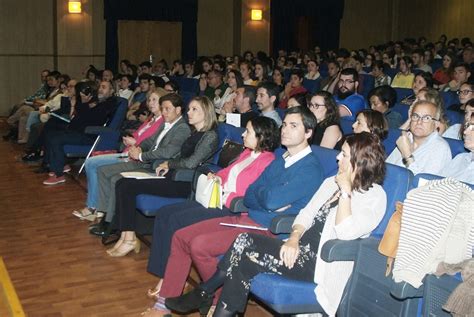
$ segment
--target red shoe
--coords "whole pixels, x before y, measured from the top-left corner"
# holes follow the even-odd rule
[[[59,177],[58,177],[55,175],[51,176],[46,180],[42,182],[44,183],[42,184],[47,185],[54,185],[62,183],[64,183],[66,180],[64,175]]]

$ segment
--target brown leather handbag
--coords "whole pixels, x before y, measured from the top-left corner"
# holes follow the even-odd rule
[[[392,215],[388,223],[383,236],[380,242],[378,249],[379,252],[387,257],[387,263],[385,276],[389,276],[392,270],[393,262],[396,256],[398,247],[400,233],[401,227],[401,221],[403,209],[403,202],[396,202],[396,210]]]

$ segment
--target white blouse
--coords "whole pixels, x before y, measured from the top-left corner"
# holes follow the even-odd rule
[[[375,183],[369,190],[361,192],[353,191],[351,201],[351,209],[352,215],[339,224],[335,225],[337,208],[333,208],[327,217],[321,236],[315,270],[314,281],[317,285],[315,292],[317,300],[327,314],[331,316],[335,315],[343,294],[344,289],[353,269],[353,261],[337,261],[329,263],[321,259],[320,255],[321,249],[325,242],[332,239],[349,240],[368,237],[377,226],[382,219],[385,213],[387,200],[386,195],[382,187]],[[325,180],[308,204],[299,213],[293,224],[299,224],[308,229],[312,226],[313,219],[322,206],[334,193],[338,188],[334,176]]]

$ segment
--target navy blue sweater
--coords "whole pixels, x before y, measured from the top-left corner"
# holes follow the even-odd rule
[[[255,182],[248,188],[244,199],[244,203],[249,209],[249,217],[262,226],[269,228],[272,220],[275,216],[283,214],[297,214],[302,208],[306,206],[323,181],[323,170],[317,157],[312,152],[287,168],[285,168],[285,161],[282,156],[277,156],[275,160],[269,165]],[[278,209],[290,205],[291,207],[282,212],[273,212]]]

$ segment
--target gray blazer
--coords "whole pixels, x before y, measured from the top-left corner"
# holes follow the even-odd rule
[[[166,134],[161,141],[157,149],[153,150],[155,146],[157,138],[163,130],[165,125],[161,125],[154,135],[146,139],[139,145],[142,150],[142,154],[141,157],[143,162],[148,163],[167,160],[177,157],[180,153],[181,147],[185,140],[190,136],[191,132],[190,128],[183,118],[180,118]]]
[[[193,153],[191,156],[184,158],[178,157],[171,160],[168,163],[170,169],[194,169],[198,167],[198,165],[204,162],[210,158],[216,151],[218,146],[218,133],[214,130],[206,131],[197,144]]]

